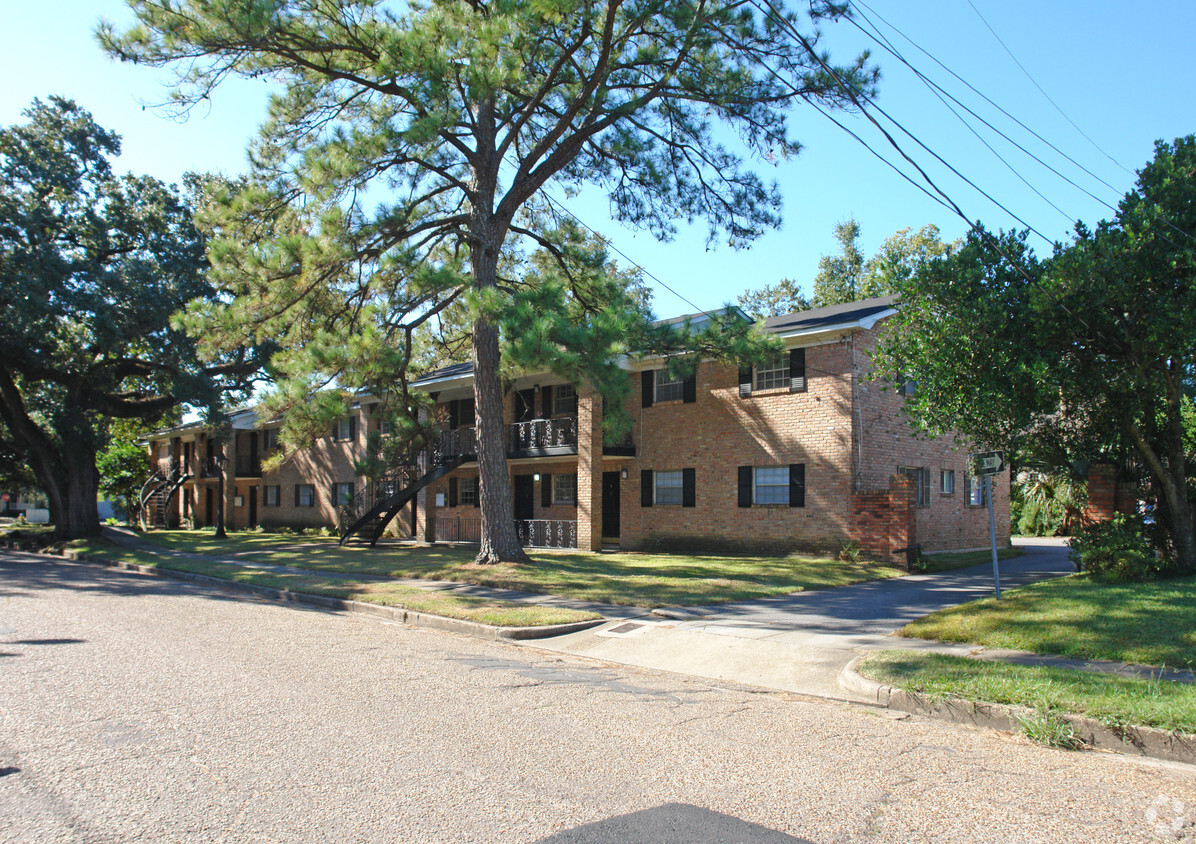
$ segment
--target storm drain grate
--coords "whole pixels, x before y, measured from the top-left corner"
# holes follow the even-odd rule
[[[632,632],[646,626],[642,624],[629,622],[618,626],[609,630],[608,632],[614,634],[624,634]]]

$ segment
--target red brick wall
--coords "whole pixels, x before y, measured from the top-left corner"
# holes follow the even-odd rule
[[[902,475],[891,475],[888,488],[873,490],[859,490],[851,496],[852,539],[859,542],[861,553],[867,557],[889,563],[904,564],[904,557],[894,556],[895,552],[912,547],[917,543],[915,492],[913,479]]]
[[[1104,464],[1095,464],[1090,467],[1087,480],[1088,488],[1088,501],[1084,514],[1085,523],[1108,521],[1116,513],[1130,515],[1137,512],[1138,503],[1136,490],[1130,485],[1118,483],[1118,472],[1115,466]]]

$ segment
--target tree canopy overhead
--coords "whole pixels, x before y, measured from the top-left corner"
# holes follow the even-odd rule
[[[227,203],[223,226],[240,234],[213,250],[213,260],[239,298],[231,308],[207,314],[206,324],[269,330],[282,318],[290,331],[308,316],[306,344],[319,332],[392,341],[376,370],[406,371],[412,327],[460,300],[468,309],[474,371],[483,532],[479,562],[524,558],[515,537],[504,452],[499,371],[499,326],[515,295],[504,268],[530,247],[546,250],[567,271],[569,262],[543,222],[542,190],[592,184],[606,191],[616,220],[670,238],[679,220],[705,220],[710,238],[742,245],[779,222],[780,193],[747,166],[748,157],[775,160],[799,151],[786,117],[794,97],[817,98],[830,107],[851,107],[840,82],[870,92],[877,76],[863,57],[838,69],[806,48],[818,44],[815,30],[802,45],[785,32],[797,15],[739,0],[579,0],[385,3],[372,0],[238,0],[226,3],[129,1],[138,23],[124,33],[102,24],[100,38],[113,55],[144,64],[176,67],[175,99],[182,107],[200,101],[228,75],[266,76],[286,92],[275,96],[252,156],[254,170],[249,189]],[[807,15],[810,27],[846,13],[846,5],[814,0]],[[324,342],[348,363],[367,355],[361,341]],[[574,292],[595,313],[617,307]],[[387,201],[371,210],[363,198],[381,196]]]
[[[197,363],[194,343],[169,324],[171,315],[191,300],[212,293],[204,278],[204,245],[186,202],[177,190],[146,176],[113,174],[109,160],[120,152],[120,137],[95,124],[90,114],[70,101],[52,96],[46,103],[36,99],[25,113],[29,123],[0,129],[0,310],[5,316],[0,339],[0,454],[15,454],[28,463],[47,496],[59,539],[98,533],[96,451],[106,436],[102,417],[153,420],[182,402],[214,407],[225,376],[250,372],[256,367],[244,353],[205,368]]]
[[[1196,373],[1196,138],[1187,137],[1156,145],[1155,158],[1139,171],[1136,187],[1120,202],[1115,218],[1091,230],[1080,224],[1072,242],[1058,246],[1050,260],[1040,261],[1026,248],[1024,235],[972,232],[964,243],[896,284],[903,305],[880,364],[890,372],[913,372],[920,388],[907,407],[926,429],[959,429],[981,444],[1011,449],[1028,441],[1045,440],[1056,450],[1093,459],[1136,463],[1148,480],[1167,548],[1182,571],[1196,571],[1192,477],[1196,448],[1191,435]]]

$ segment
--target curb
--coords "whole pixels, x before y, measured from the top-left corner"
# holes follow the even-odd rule
[[[601,618],[563,624],[528,627],[501,627],[414,611],[406,609],[252,584],[241,583],[207,575],[171,569],[146,566],[82,554],[67,549],[57,553],[40,550],[31,551],[21,543],[3,541],[0,546],[46,556],[56,556],[73,562],[119,569],[147,576],[158,577],[214,587],[227,592],[249,594],[281,603],[291,603],[317,607],[322,609],[367,615],[398,623],[459,634],[490,641],[509,640],[520,641],[554,637],[583,630],[606,623],[609,619]]]
[[[844,667],[839,677],[840,687],[880,706],[908,713],[976,727],[1020,733],[1021,727],[1019,719],[1035,715],[1034,710],[1024,707],[975,701],[952,696],[940,698],[908,691],[864,677],[858,671],[858,666],[866,657],[862,655],[856,657]],[[1060,712],[1060,718],[1072,726],[1076,738],[1083,743],[1084,749],[1109,751],[1196,765],[1196,736],[1143,726],[1112,727],[1092,718]]]

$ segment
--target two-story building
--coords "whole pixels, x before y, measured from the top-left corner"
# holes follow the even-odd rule
[[[763,329],[781,339],[786,351],[768,366],[743,369],[721,361],[702,361],[692,377],[674,381],[659,358],[623,360],[638,386],[624,407],[633,420],[630,436],[617,443],[603,439],[602,398],[586,385],[577,387],[545,373],[524,375],[512,383],[503,402],[515,520],[523,543],[535,547],[724,550],[784,553],[797,550],[839,551],[844,542],[858,542],[865,553],[882,559],[917,544],[927,551],[982,547],[988,544],[988,518],[980,480],[969,475],[968,456],[952,438],[920,439],[910,428],[902,407],[914,382],[898,385],[869,379],[872,352],[895,303],[886,297],[767,319]],[[474,454],[472,365],[459,364],[422,376],[410,385],[434,398],[432,418],[442,430],[421,471],[439,470],[401,511],[401,533],[432,541],[477,542],[480,528],[478,477]],[[364,485],[352,472],[352,457],[372,419],[365,399],[339,433],[292,457],[279,471],[263,476],[226,469],[232,524],[334,524],[336,502]],[[232,417],[236,437],[227,463],[253,460],[270,447],[270,429],[245,414]],[[999,544],[1009,543],[1009,477],[1003,474],[993,484]],[[190,504],[199,524],[211,522],[210,492]],[[685,318],[699,328],[704,314]]]

